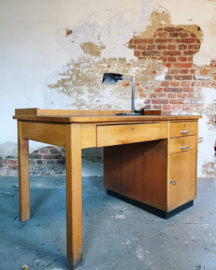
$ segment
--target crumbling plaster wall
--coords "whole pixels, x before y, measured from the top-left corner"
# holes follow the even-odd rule
[[[164,80],[168,69],[163,63],[152,58],[144,59],[138,59],[129,47],[129,42],[132,38],[152,34],[148,31],[153,24],[152,15],[155,11],[165,17],[159,16],[156,23],[157,27],[161,26],[180,25],[186,30],[191,29],[190,25],[196,25],[203,31],[200,37],[201,47],[198,53],[194,55],[193,63],[198,66],[204,66],[209,65],[216,55],[216,37],[214,33],[216,18],[216,1],[192,0],[188,1],[158,0],[154,1],[120,0],[101,1],[97,0],[64,1],[56,0],[31,2],[24,0],[17,1],[11,0],[1,1],[0,15],[2,22],[0,26],[1,40],[1,55],[0,62],[3,67],[0,76],[1,83],[0,98],[0,107],[2,119],[2,126],[7,127],[0,135],[0,144],[10,141],[16,142],[16,122],[10,119],[14,112],[14,108],[22,108],[31,107],[67,109],[130,109],[131,85],[126,81],[114,86],[101,85],[102,74],[107,71],[122,73],[126,76],[135,76],[137,82],[135,104],[137,108],[144,106],[147,94],[151,94]],[[202,169],[203,164],[213,161],[213,145],[216,134],[215,126],[209,122],[209,110],[212,100],[216,98],[215,88],[202,87],[203,101],[203,118],[200,122],[200,136],[203,140],[199,145],[198,176],[204,176]],[[39,143],[30,143],[35,147],[39,147]],[[169,21],[163,19],[169,17]]]

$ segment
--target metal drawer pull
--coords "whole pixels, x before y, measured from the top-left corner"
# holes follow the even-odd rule
[[[191,131],[187,130],[185,131],[180,131],[180,133],[185,134],[189,133]]]
[[[180,146],[180,149],[189,149],[189,146],[185,146],[185,147]]]
[[[170,184],[176,185],[176,181],[170,180]]]

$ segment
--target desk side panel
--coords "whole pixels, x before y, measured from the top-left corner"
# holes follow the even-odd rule
[[[21,122],[22,128],[22,138],[41,142],[62,147],[65,147],[65,125],[63,124],[42,123],[32,122],[23,122],[25,121]]]

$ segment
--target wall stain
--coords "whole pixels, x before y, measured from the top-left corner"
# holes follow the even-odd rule
[[[67,37],[70,35],[72,35],[72,30],[68,29],[65,30],[66,34],[66,38]]]
[[[105,50],[106,48],[106,46],[102,45],[97,45],[91,42],[85,42],[80,45],[81,48],[85,54],[88,54],[92,56],[99,57],[101,56],[101,50]]]

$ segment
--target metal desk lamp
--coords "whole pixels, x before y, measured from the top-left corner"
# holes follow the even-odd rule
[[[102,83],[109,84],[114,84],[119,80],[124,80],[122,79],[131,80],[132,82],[132,98],[131,109],[131,113],[120,113],[115,115],[143,115],[144,113],[144,109],[140,110],[141,111],[136,111],[134,105],[134,101],[135,83],[135,79],[133,78],[124,78],[122,74],[110,73],[104,73],[102,81]]]

